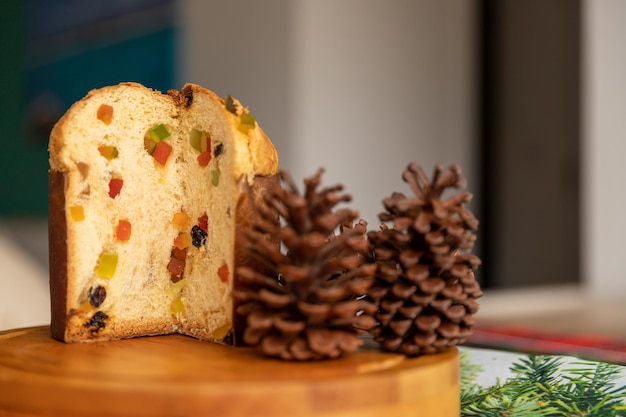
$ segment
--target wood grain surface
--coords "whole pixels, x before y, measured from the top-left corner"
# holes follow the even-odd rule
[[[402,355],[380,352],[372,346],[338,359],[298,363],[263,358],[249,348],[223,346],[178,335],[139,338],[119,341],[77,344],[65,344],[52,339],[48,326],[0,332],[0,416],[211,416],[228,417],[235,416],[342,417],[419,416],[438,417],[459,416],[460,406],[458,350],[454,349],[440,354],[411,358]]]

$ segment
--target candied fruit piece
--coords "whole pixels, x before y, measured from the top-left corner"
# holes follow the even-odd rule
[[[121,241],[127,241],[130,239],[131,233],[131,223],[127,220],[119,220],[116,229],[116,238]]]
[[[210,151],[205,151],[198,156],[197,159],[198,162],[201,167],[206,167],[210,162],[212,158]]]
[[[227,323],[220,326],[214,330],[212,334],[212,338],[216,340],[222,340],[230,333],[231,329],[231,325]]]
[[[123,179],[119,178],[112,178],[109,182],[109,190],[108,195],[112,198],[113,198],[117,197],[120,193],[123,186]]]
[[[174,240],[174,246],[178,249],[184,249],[192,245],[192,238],[190,234],[188,233],[180,233]]]
[[[256,118],[252,115],[248,113],[242,113],[240,117],[238,128],[242,133],[248,133],[250,129],[254,128],[256,125]]]
[[[99,307],[103,303],[106,298],[107,292],[106,294],[106,289],[102,286],[98,286],[94,288],[90,287],[88,291],[88,298],[91,305],[95,307]]]
[[[116,146],[99,146],[98,150],[102,156],[106,158],[107,160],[111,160],[116,158],[119,156],[119,152]]]
[[[187,252],[187,248],[183,248],[181,249],[174,247],[172,248],[171,255],[172,257],[184,261],[186,258]]]
[[[225,263],[218,269],[217,273],[219,278],[221,282],[226,283],[228,282],[229,274],[229,270],[228,265]]]
[[[79,206],[70,206],[69,208],[71,219],[78,222],[83,221],[85,217],[84,213],[84,209],[83,206],[77,205]]]
[[[98,109],[97,112],[97,118],[107,125],[111,123],[113,116],[113,107],[109,105],[105,104],[101,104]]]
[[[109,279],[113,277],[115,273],[118,261],[118,254],[105,252],[99,256],[99,260],[96,272],[99,277]]]
[[[81,310],[85,311],[89,311],[93,309],[93,307],[89,300],[85,300],[80,303],[78,308]]]
[[[198,225],[201,229],[205,231],[205,232],[208,231],[208,216],[205,212],[205,214],[198,218]]]
[[[185,307],[184,304],[180,298],[176,298],[171,302],[170,307],[170,313],[173,314],[183,313],[185,311]]]
[[[157,143],[154,142],[150,137],[146,137],[145,139],[144,137],[144,147],[147,152],[152,156],[156,147]]]
[[[190,143],[192,147],[196,150],[201,153],[205,152],[210,149],[211,145],[211,139],[208,133],[196,129],[192,129],[190,133]]]
[[[157,143],[169,137],[171,135],[170,134],[167,128],[164,124],[160,124],[154,127],[155,128],[150,129],[149,134],[152,140]]]
[[[221,173],[219,169],[216,169],[211,171],[211,182],[213,186],[217,187],[219,183]]]
[[[178,230],[182,230],[186,228],[188,225],[190,221],[190,216],[186,213],[183,211],[174,214],[172,221],[172,223]]]
[[[172,284],[169,288],[166,289],[166,294],[170,296],[175,297],[179,296],[179,295],[186,284],[186,279],[183,278],[177,282]]]
[[[195,149],[200,152],[202,152],[201,148],[202,146],[202,139],[204,136],[202,132],[196,129],[191,129],[190,134],[189,141],[191,146]]]
[[[167,270],[170,272],[172,281],[176,282],[181,279],[184,271],[185,265],[185,261],[171,257],[167,267]],[[179,278],[174,281],[174,277]]]
[[[162,141],[157,143],[152,154],[153,158],[161,165],[165,165],[172,151],[172,146],[166,142]]]

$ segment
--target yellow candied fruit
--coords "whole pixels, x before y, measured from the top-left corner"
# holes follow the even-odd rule
[[[69,208],[71,219],[78,222],[84,220],[85,218],[83,206],[78,205],[80,206],[70,206]]]
[[[239,120],[238,128],[242,133],[246,134],[248,133],[250,129],[254,128],[256,125],[256,119],[252,114],[246,113],[242,113]]]
[[[114,253],[109,253],[105,252],[100,255],[98,264],[96,272],[99,277],[109,279],[113,277],[115,273],[117,265],[118,259],[118,255]]]
[[[166,294],[170,296],[175,297],[179,296],[179,295],[186,284],[186,278],[185,280],[184,278],[179,281],[173,284],[168,288],[166,290]]]
[[[175,213],[172,220],[172,224],[179,230],[183,230],[188,227],[190,220],[190,216],[186,213],[182,211],[181,212]]]
[[[183,249],[187,248],[192,245],[192,238],[190,234],[188,233],[180,233],[174,240],[173,245],[178,249]]]
[[[176,298],[171,302],[170,307],[170,312],[171,314],[175,314],[184,313],[185,309],[185,308],[184,304],[180,298]]]
[[[218,341],[224,339],[229,333],[231,329],[231,326],[227,323],[223,325],[214,330],[212,334],[212,338]]]
[[[81,302],[79,305],[79,309],[85,311],[89,311],[93,309],[93,307],[89,301],[88,300]]]

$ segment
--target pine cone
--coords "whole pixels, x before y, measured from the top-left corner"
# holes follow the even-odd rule
[[[244,267],[237,268],[237,285],[232,294],[238,303],[237,313],[245,318],[244,343],[257,347],[264,355],[285,359],[301,360],[333,358],[355,350],[361,345],[360,329],[367,329],[376,324],[372,316],[376,309],[375,305],[361,298],[372,284],[376,265],[365,262],[369,247],[365,237],[366,223],[362,222],[352,225],[358,214],[346,208],[332,211],[338,203],[350,201],[351,196],[339,193],[344,188],[340,185],[317,191],[324,170],[320,169],[315,176],[305,180],[305,194],[301,195],[289,175],[283,170],[280,177],[288,188],[275,187],[265,195],[265,204],[257,207],[261,217],[269,220],[255,225],[246,235],[251,256],[264,266],[260,270]],[[270,221],[278,212],[280,224]],[[268,236],[276,237],[282,245],[276,245]]]
[[[412,355],[436,352],[463,342],[471,333],[475,322],[473,315],[479,309],[477,300],[482,294],[473,271],[481,263],[477,257],[467,253],[474,245],[478,222],[472,213],[462,206],[473,198],[469,192],[462,192],[445,200],[441,199],[442,194],[448,187],[465,188],[465,183],[460,168],[454,165],[445,170],[438,164],[431,183],[420,167],[411,163],[403,174],[403,178],[410,186],[416,196],[408,197],[401,193],[394,193],[383,201],[386,211],[378,216],[383,223],[378,231],[369,232],[368,237],[375,261],[378,266],[374,284],[368,292],[367,299],[380,306],[374,316],[379,324],[370,331],[382,349]]]

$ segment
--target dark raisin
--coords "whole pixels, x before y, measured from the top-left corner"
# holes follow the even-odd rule
[[[106,289],[101,286],[97,286],[96,288],[90,287],[88,291],[88,296],[90,304],[95,307],[99,307],[104,301],[106,297]]]
[[[224,149],[224,147],[223,143],[218,143],[215,147],[213,153],[214,153],[214,157],[217,157],[223,153]]]
[[[225,108],[230,112],[235,115],[237,115],[237,109],[233,99],[231,95],[229,94],[228,94],[225,99]]]
[[[189,90],[184,92],[185,103],[185,107],[187,107],[187,108],[191,106],[193,101],[193,90],[190,88]]]
[[[207,232],[203,231],[198,225],[194,225],[191,231],[192,243],[196,248],[198,248],[206,243],[207,236]]]
[[[95,333],[99,332],[103,328],[104,328],[109,317],[107,314],[101,311],[97,311],[92,317],[92,318],[83,325],[86,327],[91,328],[91,332]]]

